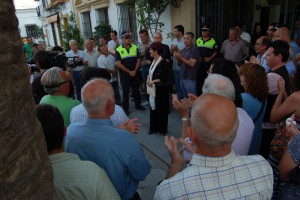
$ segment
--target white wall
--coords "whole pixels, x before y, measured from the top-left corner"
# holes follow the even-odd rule
[[[108,12],[109,24],[111,25],[112,29],[117,31],[119,34],[118,23],[117,8],[116,3],[115,5],[114,0],[110,0],[109,3]]]
[[[19,21],[19,27],[21,31],[21,33],[20,31],[21,37],[27,37],[25,25],[33,25],[42,26],[42,22],[38,19],[36,10],[35,8],[33,9],[26,9],[18,10],[16,11],[16,15]]]

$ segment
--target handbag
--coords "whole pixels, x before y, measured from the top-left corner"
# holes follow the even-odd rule
[[[155,93],[156,88],[154,83],[152,86],[153,87],[151,87],[147,85],[147,94],[152,95],[150,96],[156,97],[156,91]]]
[[[283,154],[287,147],[288,143],[290,139],[290,136],[286,129],[285,120],[283,120],[279,123],[279,127],[276,129],[275,134],[271,142],[270,147],[270,154],[276,158],[280,160]]]

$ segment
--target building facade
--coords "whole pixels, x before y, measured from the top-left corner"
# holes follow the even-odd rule
[[[248,1],[236,0],[185,0],[180,2],[179,8],[169,7],[165,10],[160,19],[164,24],[160,31],[163,33],[164,43],[169,44],[171,43],[170,33],[172,32],[175,25],[181,24],[185,27],[185,31],[191,31],[196,33],[197,38],[201,33],[201,28],[205,23],[211,27],[211,34],[217,39],[220,44],[228,37],[228,29],[237,22],[242,23],[246,31],[251,33],[255,23],[259,21],[266,30],[269,23],[277,22],[286,23],[292,31],[294,27],[294,22],[300,18],[300,0],[252,0]],[[122,0],[40,0],[37,8],[37,12],[42,24],[46,38],[45,40],[48,46],[62,45],[62,38],[61,34],[62,28],[68,24],[67,16],[72,10],[75,15],[76,23],[84,40],[93,36],[94,28],[102,22],[109,23],[113,29],[120,33],[125,30],[131,30],[137,39],[139,26],[135,11],[135,9],[129,10]]]

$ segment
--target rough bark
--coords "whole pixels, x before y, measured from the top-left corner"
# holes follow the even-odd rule
[[[28,70],[25,64],[21,46],[21,39],[18,30],[18,21],[15,14],[15,10],[13,0],[1,0],[0,7],[0,96],[0,199],[57,199],[53,183],[53,175],[46,148],[46,144],[41,127],[36,117],[34,101],[32,97],[28,74]]]

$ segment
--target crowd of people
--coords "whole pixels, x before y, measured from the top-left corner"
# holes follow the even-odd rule
[[[112,31],[110,42],[101,37],[97,47],[93,38],[85,40],[85,50],[79,50],[75,40],[69,40],[70,50],[65,53],[67,59],[65,67],[51,66],[51,55],[43,49],[32,52],[32,58],[41,74],[32,81],[33,97],[37,105],[37,115],[43,127],[50,160],[54,171],[54,182],[58,195],[62,199],[140,199],[137,189],[140,180],[144,180],[150,172],[151,167],[140,146],[133,135],[138,133],[141,124],[137,123],[137,119],[129,119],[131,96],[135,109],[143,111],[150,109],[149,135],[158,133],[165,137],[165,144],[171,157],[171,164],[166,177],[158,184],[154,199],[283,199],[300,198],[299,171],[299,151],[300,105],[298,101],[300,85],[300,48],[287,27],[278,23],[270,24],[265,34],[259,22],[255,24],[252,34],[245,32],[242,25],[238,23],[229,29],[228,38],[220,46],[210,33],[212,27],[203,25],[200,38],[195,38],[194,32],[185,32],[183,25],[174,26],[172,46],[164,45],[161,32],[155,32],[152,42],[147,30],[139,30],[140,42],[134,40],[132,32],[123,30],[119,39],[117,31]],[[168,118],[172,105],[182,117],[181,138],[168,137]],[[178,149],[179,143],[183,148],[182,152]]]

